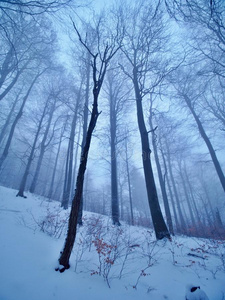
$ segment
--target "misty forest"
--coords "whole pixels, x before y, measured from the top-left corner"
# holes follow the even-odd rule
[[[0,218],[3,240],[0,245],[1,257],[6,258],[7,276],[0,279],[6,286],[0,293],[0,300],[85,299],[166,299],[225,299],[224,279],[225,271],[225,95],[225,2],[221,0],[170,0],[84,1],[80,0],[0,1]],[[39,282],[39,289],[44,284],[42,294],[25,290],[26,281],[34,282],[29,270],[39,270],[39,264],[44,266],[37,277],[47,277]],[[169,276],[178,284],[177,291],[172,288]],[[59,293],[60,287],[67,289],[65,298]],[[9,264],[12,256],[17,256],[13,268]],[[30,265],[30,269],[22,271],[24,264]],[[14,268],[21,270],[15,277]],[[30,240],[36,239],[36,247]]]

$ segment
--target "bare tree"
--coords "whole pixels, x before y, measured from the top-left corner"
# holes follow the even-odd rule
[[[207,147],[213,163],[215,167],[217,173],[223,189],[225,192],[225,177],[214,148],[204,128],[202,123],[198,112],[196,107],[205,87],[205,83],[196,85],[196,78],[200,80],[202,79],[193,72],[193,67],[186,70],[182,69],[178,71],[176,78],[173,78],[173,85],[180,99],[182,99],[186,105],[194,119],[198,128],[199,132],[205,143]],[[179,80],[177,79],[179,75]]]
[[[157,2],[155,6],[147,4],[143,1],[139,1],[132,7],[126,8],[118,13],[126,24],[124,45],[122,50],[128,62],[129,66],[127,67],[121,66],[133,84],[136,102],[138,125],[141,138],[142,154],[142,160],[144,169],[145,179],[150,209],[155,232],[157,239],[170,238],[170,235],[164,220],[159,203],[153,172],[151,161],[151,153],[149,141],[148,131],[145,124],[143,109],[143,101],[146,95],[163,80],[166,72],[165,65],[163,65],[162,54],[162,49],[165,45],[167,38],[165,34],[165,25],[163,21],[163,13],[161,9],[160,2]]]
[[[31,69],[37,70],[44,64],[49,65],[53,62],[54,54],[50,57],[49,53],[53,54],[55,52],[56,40],[56,36],[53,30],[51,30],[51,24],[48,20],[41,18],[37,22],[32,19],[21,17],[14,19],[17,21],[17,26],[15,29],[13,22],[7,22],[9,32],[6,37],[2,37],[3,41],[2,50],[3,55],[2,56],[0,72],[0,101],[6,97],[18,82],[22,75],[25,74],[30,73]]]
[[[89,149],[91,144],[92,135],[97,122],[99,116],[98,105],[98,99],[104,79],[106,72],[108,66],[110,61],[120,47],[120,43],[118,47],[118,41],[120,42],[118,34],[120,33],[116,31],[116,36],[111,35],[111,39],[107,42],[99,39],[104,37],[100,34],[102,34],[100,30],[101,24],[102,19],[100,18],[97,24],[96,36],[98,41],[97,46],[98,52],[95,54],[91,51],[85,42],[82,38],[77,28],[73,22],[74,28],[79,38],[79,40],[84,47],[90,54],[92,58],[93,84],[93,104],[84,147],[81,154],[80,164],[77,176],[75,193],[72,204],[71,211],[69,219],[67,235],[63,251],[61,253],[59,260],[60,267],[55,270],[63,272],[70,267],[69,262],[70,257],[75,240],[76,236],[77,224],[78,220],[79,208],[83,190],[84,176],[87,164],[88,158]],[[103,46],[99,44],[103,41]],[[100,47],[104,47],[101,52]]]
[[[47,12],[55,12],[61,8],[70,4],[71,4],[72,0],[56,0],[32,1],[28,1],[20,0],[16,1],[10,0],[0,0],[0,10],[3,14],[7,14],[7,16],[9,12],[12,12],[22,14],[20,13],[31,15],[33,16],[41,14]]]
[[[214,1],[202,0],[165,0],[165,1],[169,14],[179,22],[184,24],[191,33],[192,47],[192,52],[196,53],[199,61],[199,53],[206,61],[204,73],[210,72],[224,78],[225,76],[225,27],[225,9],[223,0]]]

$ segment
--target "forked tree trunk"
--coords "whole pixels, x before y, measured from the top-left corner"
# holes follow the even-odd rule
[[[138,82],[137,71],[134,67],[133,74],[133,81],[136,99],[136,103],[138,124],[140,134],[141,138],[142,152],[142,159],[144,170],[145,180],[150,210],[153,224],[155,233],[157,239],[170,238],[170,235],[162,214],[158,199],[158,197],[155,182],[150,158],[151,152],[149,145],[149,140],[148,133],[146,129],[144,118],[142,104],[142,98]]]
[[[76,31],[78,36],[81,43],[91,55],[93,59],[92,65],[93,73],[93,102],[91,116],[89,123],[84,146],[81,153],[80,165],[78,171],[75,194],[73,200],[69,219],[67,235],[63,251],[61,253],[59,260],[60,267],[55,269],[58,271],[63,272],[70,267],[69,262],[70,256],[72,251],[76,236],[78,220],[80,205],[82,197],[84,181],[84,176],[87,164],[89,151],[90,146],[93,132],[99,115],[98,108],[98,98],[102,85],[105,75],[108,64],[110,60],[118,50],[118,47],[115,51],[113,46],[106,45],[105,50],[101,56],[98,52],[96,55],[92,54],[87,46],[83,41],[74,23],[73,23],[75,31]],[[100,67],[97,71],[97,60],[98,54],[100,57]]]

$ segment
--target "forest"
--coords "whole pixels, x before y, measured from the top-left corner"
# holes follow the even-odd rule
[[[55,258],[59,263],[54,269],[62,273],[71,267],[71,254],[83,238],[81,232],[89,224],[93,230],[99,227],[100,217],[108,220],[113,229],[112,235],[133,226],[150,230],[153,240],[159,243],[185,237],[216,241],[225,247],[225,150],[225,2],[221,0],[166,0],[88,1],[82,0],[0,1],[0,186],[14,191],[15,202],[26,203],[33,197],[41,197],[48,208],[56,202],[58,209],[54,216],[62,215],[67,219],[56,220],[48,209],[43,222],[33,219],[40,230],[56,238],[61,238],[61,249]],[[114,245],[104,242],[104,235],[92,241],[101,262],[106,253],[113,253]],[[105,272],[93,271],[91,275],[106,274],[104,278],[110,288],[109,276]],[[108,258],[107,267],[114,264],[113,258]],[[140,278],[146,275],[143,268]],[[91,213],[98,217],[93,221]],[[133,249],[139,247],[134,241]]]

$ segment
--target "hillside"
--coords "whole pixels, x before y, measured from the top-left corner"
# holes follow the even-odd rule
[[[71,268],[62,274],[53,270],[57,265],[57,259],[64,242],[68,212],[62,210],[58,202],[48,202],[43,198],[29,194],[27,200],[16,196],[16,190],[0,187],[0,234],[1,238],[0,249],[1,265],[0,286],[0,300],[56,300],[63,299],[70,300],[74,299],[81,300],[85,299],[112,300],[152,299],[154,300],[169,299],[173,300],[184,299],[186,285],[192,283],[201,287],[211,300],[225,299],[225,242],[185,237],[175,237],[170,241],[160,241],[156,242],[152,231],[141,227],[130,227],[125,224],[118,228],[111,225],[111,221],[107,217],[87,212],[84,215],[84,226],[80,228],[71,260]]]

